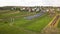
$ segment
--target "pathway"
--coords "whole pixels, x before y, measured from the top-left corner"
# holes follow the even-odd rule
[[[59,34],[60,30],[58,30],[57,25],[60,17],[59,13],[58,15],[56,15],[50,23],[42,30],[41,34]]]

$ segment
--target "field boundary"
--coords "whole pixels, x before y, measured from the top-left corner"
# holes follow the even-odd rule
[[[57,27],[57,25],[59,21],[60,15],[58,13],[49,24],[43,29],[41,33],[44,34],[45,33],[46,34],[50,34],[54,33],[55,34],[59,32],[60,32]]]
[[[55,19],[57,15],[56,14],[49,24],[45,26],[43,30],[49,26],[50,26],[50,25],[54,19]]]

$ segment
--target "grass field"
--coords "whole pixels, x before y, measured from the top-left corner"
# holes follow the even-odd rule
[[[42,16],[31,20],[27,20],[23,18],[25,17],[25,14],[27,16],[33,15],[36,14],[36,12],[33,13],[32,11],[30,14],[29,12],[20,12],[20,13],[10,14],[11,12],[8,13],[8,10],[7,13],[3,13],[3,14],[1,14],[0,18],[3,18],[4,19],[3,22],[0,21],[0,34],[33,34],[33,32],[40,32],[54,18],[49,16],[49,14],[44,14],[44,15],[42,15]],[[11,18],[14,18],[14,21],[13,22],[11,22]],[[4,23],[5,21],[8,21],[8,23]],[[28,32],[28,31],[32,31],[32,33],[31,32]],[[28,31],[26,31],[27,29]],[[16,17],[16,16],[18,16]],[[10,17],[12,17],[10,18]],[[8,13],[8,14],[7,13]],[[9,14],[9,15],[8,14]],[[23,15],[23,16],[22,16]]]
[[[24,26],[26,29],[34,31],[39,32],[51,21],[53,17],[50,18],[48,15],[42,15],[44,16],[40,17],[39,18],[34,20],[29,23],[28,22],[28,26],[26,23],[26,26]]]
[[[58,23],[58,28],[60,28],[60,19]]]

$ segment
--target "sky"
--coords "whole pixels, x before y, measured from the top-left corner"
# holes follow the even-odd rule
[[[0,0],[0,6],[60,6],[60,0]]]

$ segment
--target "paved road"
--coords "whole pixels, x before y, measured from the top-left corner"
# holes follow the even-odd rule
[[[40,11],[41,12],[36,14],[32,16],[23,17],[26,19],[30,20],[34,18],[36,18],[41,16],[46,12]]]

